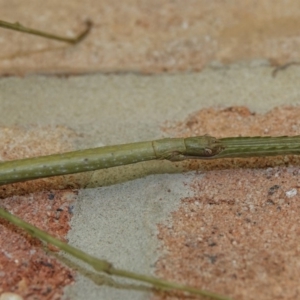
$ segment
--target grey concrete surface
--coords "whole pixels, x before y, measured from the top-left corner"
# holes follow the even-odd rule
[[[296,66],[292,66],[272,77],[273,68],[262,61],[250,63],[225,67],[217,66],[209,68],[200,73],[148,76],[133,74],[98,74],[66,78],[37,76],[18,78],[9,77],[0,79],[0,125],[20,125],[25,126],[30,124],[49,125],[65,125],[82,134],[83,138],[74,147],[80,148],[160,138],[165,135],[159,128],[166,121],[183,120],[191,113],[208,106],[220,106],[245,105],[254,111],[264,112],[275,106],[286,104],[298,104],[300,68]],[[160,163],[153,164],[142,164],[95,172],[87,188],[80,190],[68,242],[90,253],[113,262],[115,266],[147,274],[153,274],[159,243],[156,237],[156,222],[167,222],[171,211],[177,208],[182,197],[188,196],[190,192],[183,184],[193,178],[194,174],[161,174],[144,177],[147,173],[156,173],[173,172],[171,163]],[[66,289],[66,295],[73,299],[147,299],[150,294],[128,287],[129,281],[119,281],[113,282],[107,279],[92,279],[79,274],[77,283]],[[143,177],[139,179],[126,181],[135,177]]]

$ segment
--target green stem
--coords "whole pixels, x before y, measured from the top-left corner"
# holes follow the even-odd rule
[[[77,37],[73,38],[64,37],[53,34],[38,30],[26,27],[17,22],[18,23],[11,23],[0,20],[0,27],[30,34],[40,36],[45,38],[52,39],[59,41],[61,41],[73,44],[79,43],[89,32],[92,26],[92,22],[88,21],[86,23],[87,28],[80,34]]]
[[[112,264],[108,261],[99,259],[93,256],[89,255],[84,252],[61,241],[52,236],[47,233],[15,216],[9,213],[2,208],[0,208],[0,217],[8,221],[25,230],[34,237],[36,237],[45,242],[53,245],[64,251],[74,257],[88,264],[93,267],[97,271],[104,272],[108,274],[132,279],[151,284],[155,289],[162,290],[177,290],[200,296],[204,296],[219,300],[230,300],[230,298],[220,295],[206,291],[187,286],[156,278],[152,276],[148,276],[137,273],[119,269],[114,268]]]

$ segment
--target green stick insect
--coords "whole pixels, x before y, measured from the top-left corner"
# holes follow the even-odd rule
[[[175,140],[166,140],[150,142],[131,144],[112,147],[108,147],[78,151],[46,157],[35,158],[30,160],[22,160],[6,162],[0,162],[0,174],[2,175],[0,185],[5,184],[52,176],[56,174],[68,174],[82,172],[89,170],[93,170],[142,161],[160,158],[181,159],[180,152],[185,149],[181,139]],[[94,257],[59,240],[45,232],[11,214],[0,207],[0,217],[9,221],[17,226],[22,228],[32,235],[47,243],[51,244],[92,266],[96,271],[100,271],[112,275],[124,277],[133,279],[150,284],[156,290],[178,290],[201,296],[205,296],[210,298],[224,300],[229,298],[217,294],[164,280],[153,277],[114,268],[112,264],[106,261]],[[0,20],[0,27],[59,41],[74,44],[81,42],[87,35],[92,27],[92,22],[87,21],[85,30],[75,38],[64,37],[50,33],[26,27],[18,23],[11,23]],[[204,138],[200,144],[206,145],[207,138]],[[202,148],[205,153],[211,150]]]
[[[174,161],[189,159],[212,159],[265,156],[296,154],[300,154],[300,136],[288,137],[242,137],[218,139],[207,135],[198,137],[180,138],[169,138],[151,141],[103,147],[45,156],[4,162],[0,163],[0,184],[5,184],[41,178],[82,172],[136,163],[149,160],[162,159]],[[163,280],[114,268],[111,263],[91,256],[65,243],[60,241],[46,233],[14,216],[0,208],[0,216],[5,219],[24,229],[34,236],[45,242],[49,243],[92,266],[95,270],[105,272],[109,274],[134,279],[152,284],[155,288],[163,290],[176,289],[198,295],[207,296],[216,299],[230,299],[220,295],[173,283]]]
[[[64,175],[136,163],[151,160],[163,160],[178,161],[188,159],[204,159],[202,160],[243,157],[255,157],[281,155],[300,155],[300,136],[288,137],[237,137],[218,139],[207,135],[198,137],[178,138],[169,138],[151,141],[103,147],[45,156],[4,162],[0,162],[0,185],[60,175]],[[155,290],[177,290],[196,295],[223,300],[231,298],[210,292],[152,277],[115,268],[111,263],[94,257],[59,240],[45,232],[25,222],[19,218],[0,208],[0,217],[1,217],[22,228],[32,235],[47,243],[51,244],[92,266],[97,271],[104,272],[108,274],[132,279],[151,284]],[[71,43],[79,42],[89,31],[91,24],[89,23],[85,32],[73,39],[65,38],[27,28],[17,23],[16,24],[0,21],[0,26],[11,29]]]

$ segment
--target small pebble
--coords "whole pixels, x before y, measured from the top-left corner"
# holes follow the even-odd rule
[[[297,196],[297,189],[295,188],[292,189],[286,192],[286,196],[289,198],[291,198],[295,196],[296,194]]]

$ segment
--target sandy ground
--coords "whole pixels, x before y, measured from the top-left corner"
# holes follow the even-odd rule
[[[0,48],[0,74],[56,73],[76,74],[90,72],[122,72],[127,71],[147,73],[198,71],[211,62],[225,64],[239,60],[266,58],[276,65],[299,61],[299,52],[300,40],[299,36],[300,4],[297,0],[279,1],[230,0],[225,3],[219,1],[191,0],[182,1],[160,0],[147,1],[133,0],[122,2],[115,0],[60,1],[54,0],[46,2],[41,5],[39,0],[20,1],[16,0],[9,2],[1,0],[0,7],[2,18],[9,22],[19,22],[24,25],[68,37],[74,37],[85,29],[85,20],[91,20],[94,25],[89,36],[80,44],[73,46],[32,36],[28,36],[1,28]]]
[[[0,77],[0,159],[6,160],[98,146],[154,139],[169,136],[183,136],[209,133],[217,137],[237,135],[294,135],[299,134],[299,47],[298,24],[300,9],[298,1],[275,2],[230,1],[225,4],[215,1],[188,1],[183,3],[171,1],[130,1],[125,3],[117,1],[53,1],[42,4],[36,0],[0,2],[0,7],[6,20],[70,36],[83,31],[87,18],[94,23],[91,33],[81,44],[73,46],[1,29],[0,75],[61,74],[57,76]],[[235,299],[295,299],[299,297],[298,278],[299,253],[298,248],[298,160],[294,156],[253,160],[226,160],[210,163],[192,161],[176,164],[163,161],[151,162],[88,173],[4,186],[0,188],[1,206],[93,255],[110,260],[115,266],[182,282],[231,296]],[[63,293],[66,299],[144,299],[185,298],[179,294],[168,295],[154,294],[142,289],[140,284],[97,275],[79,263],[75,272],[45,252],[39,243],[5,222],[0,221],[0,293],[12,291],[28,299],[61,299]],[[289,67],[276,70],[273,66],[287,63]]]

